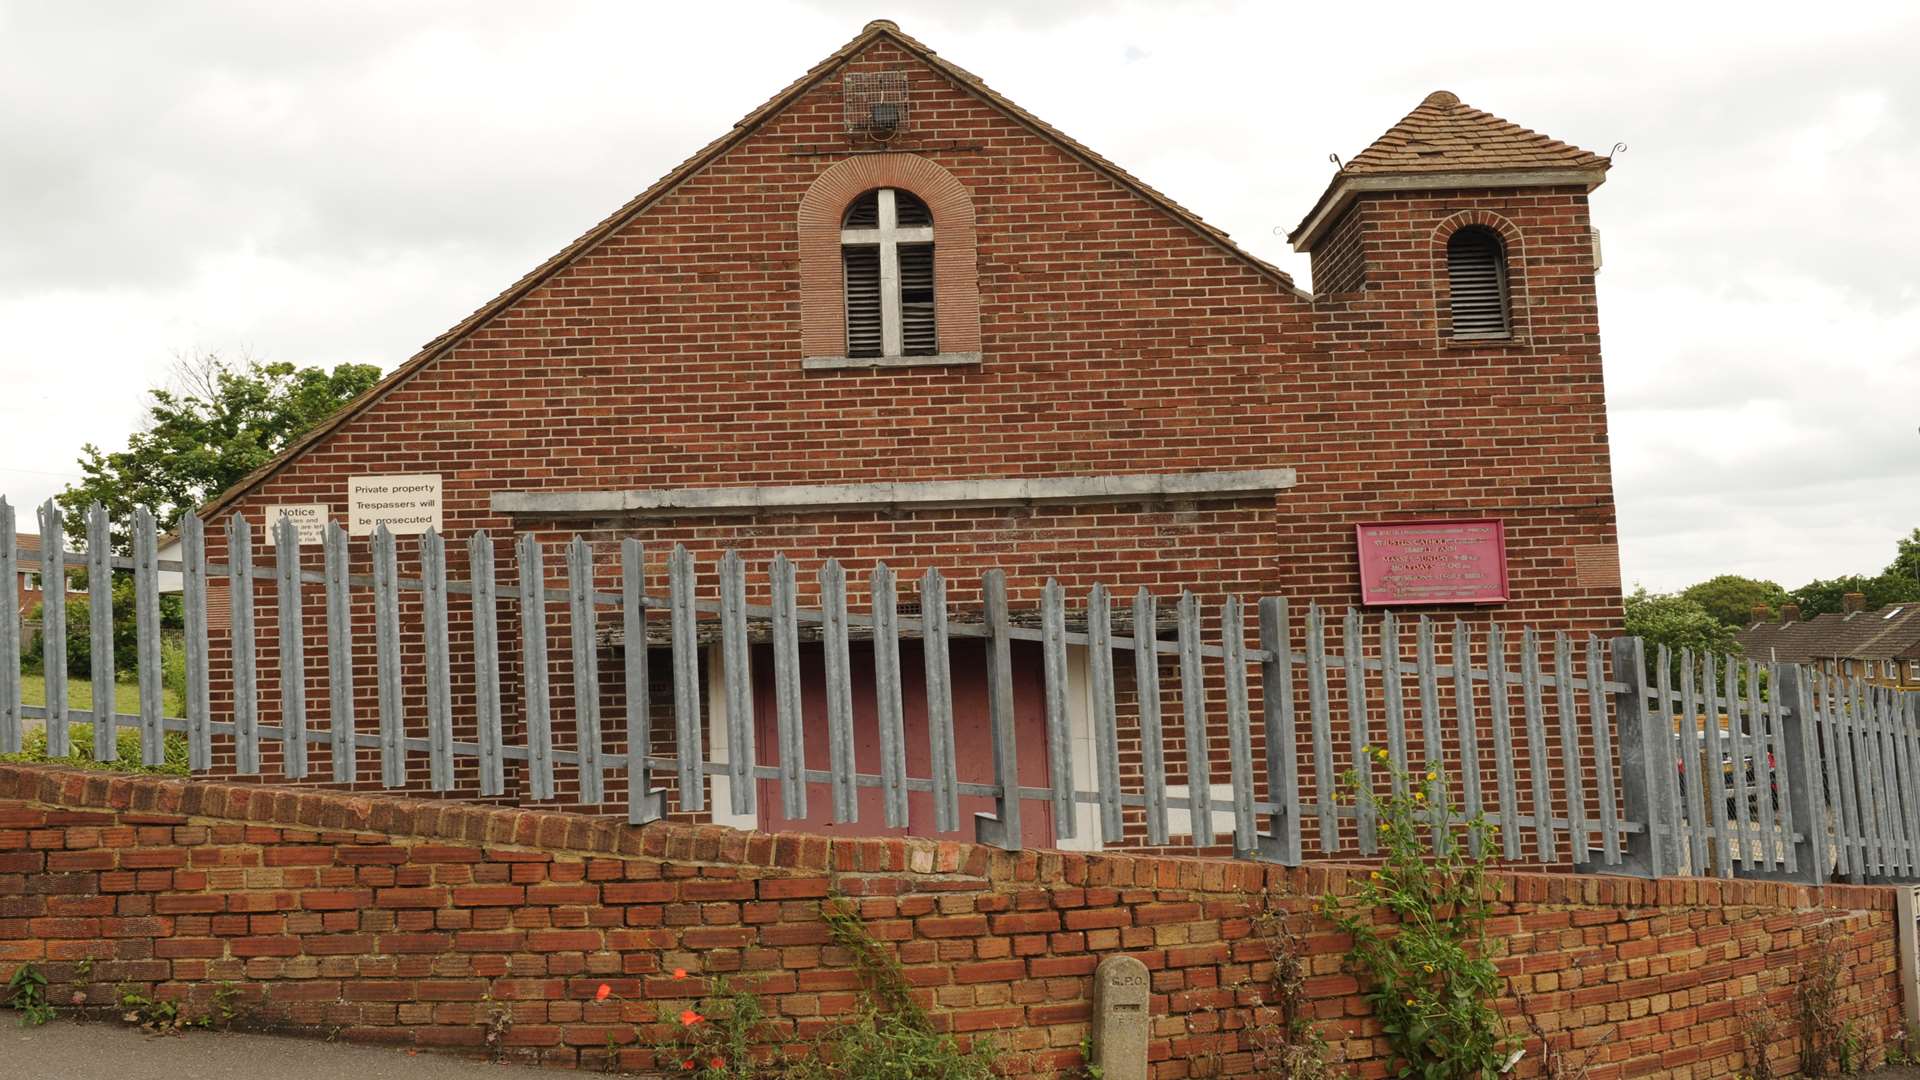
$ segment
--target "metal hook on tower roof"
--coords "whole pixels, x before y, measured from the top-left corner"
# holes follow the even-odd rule
[[[1338,154],[1336,153],[1329,153],[1328,159],[1335,164],[1337,170],[1343,170],[1344,166]]]
[[[1607,155],[1607,159],[1610,163],[1617,154],[1626,152],[1628,148],[1627,144],[1623,142],[1616,142]]]

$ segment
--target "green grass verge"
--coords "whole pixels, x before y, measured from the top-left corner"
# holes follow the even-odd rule
[[[86,722],[71,722],[69,728],[72,756],[68,758],[48,758],[44,723],[29,719],[30,729],[23,733],[22,753],[0,755],[0,761],[35,763],[50,762],[102,770],[188,776],[188,743],[183,733],[171,732],[163,734],[164,763],[157,766],[142,766],[141,738],[139,730],[122,726],[117,732],[117,759],[113,762],[94,761],[93,726]],[[92,683],[85,679],[68,680],[68,705],[73,710],[92,710]],[[139,710],[139,690],[137,684],[117,682],[114,707],[117,713],[137,714]],[[22,704],[30,706],[45,706],[45,681],[42,675],[22,675]],[[185,710],[182,696],[176,691],[163,691],[163,707],[167,715],[178,716]]]
[[[68,704],[71,709],[91,711],[92,707],[92,682],[85,678],[69,678],[68,683]],[[140,711],[138,683],[121,681],[115,686],[115,709],[117,713],[136,714]],[[22,676],[22,705],[43,707],[47,698],[44,675],[27,674]],[[184,699],[182,694],[173,689],[163,689],[163,711],[167,716],[181,716],[184,712]]]

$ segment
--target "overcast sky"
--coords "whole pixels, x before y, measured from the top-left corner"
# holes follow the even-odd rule
[[[1627,143],[1593,206],[1605,243],[1600,302],[1626,578],[1662,590],[1728,571],[1785,583],[1883,567],[1920,506],[1920,62],[1920,5],[1478,5],[1354,5],[987,2],[653,3],[0,3],[0,490],[29,505],[65,486],[83,441],[118,446],[177,354],[211,350],[314,365],[363,360],[390,368],[676,164],[877,17],[885,17],[1307,282],[1308,266],[1282,240],[1328,181],[1330,152],[1350,157],[1434,90],[1597,152]]]

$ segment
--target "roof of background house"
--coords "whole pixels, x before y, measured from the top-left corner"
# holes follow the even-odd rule
[[[1828,612],[1806,620],[1789,622],[1771,621],[1753,623],[1737,636],[1747,656],[1757,661],[1804,662],[1830,658],[1875,660],[1920,658],[1920,602],[1888,604],[1878,610],[1849,613]]]
[[[1438,182],[1444,173],[1446,186],[1470,186],[1476,177],[1489,173],[1540,173],[1536,183],[1553,177],[1597,187],[1611,163],[1610,159],[1518,125],[1462,103],[1454,93],[1442,90],[1429,94],[1420,105],[1351,160],[1343,163],[1318,201],[1287,238],[1300,251],[1322,232],[1352,191],[1389,182],[1388,177],[1409,181],[1395,186],[1414,188],[1422,178]]]

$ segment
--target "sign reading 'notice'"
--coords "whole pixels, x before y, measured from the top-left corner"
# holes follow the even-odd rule
[[[1363,604],[1376,606],[1460,603],[1499,603],[1509,599],[1503,523],[1499,519],[1365,523],[1357,526]]]
[[[353,536],[370,536],[383,523],[393,535],[415,535],[442,528],[442,477],[438,474],[351,477],[348,482],[349,510],[349,533]]]
[[[265,513],[265,532],[266,542],[269,547],[277,546],[279,523],[283,517],[291,521],[296,529],[296,542],[299,547],[323,545],[328,516],[328,507],[323,504],[274,504],[267,507]]]

